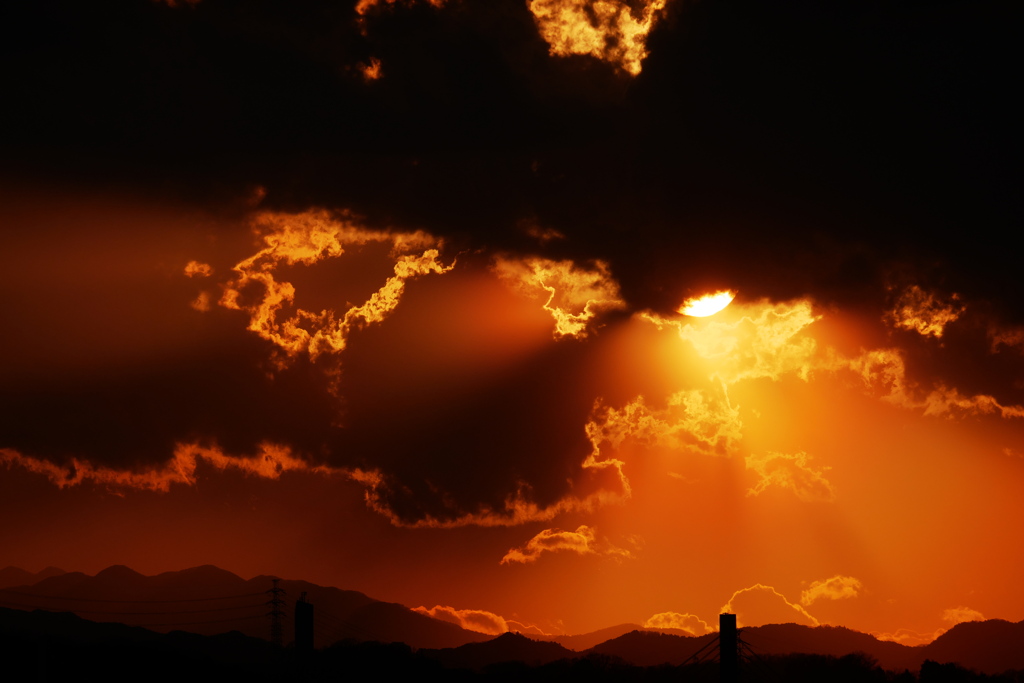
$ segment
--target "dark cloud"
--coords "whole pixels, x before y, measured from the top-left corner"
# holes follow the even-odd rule
[[[314,206],[350,209],[369,225],[425,230],[447,239],[451,254],[479,249],[608,262],[631,309],[669,310],[706,287],[737,287],[743,296],[783,299],[805,295],[883,319],[895,280],[962,294],[971,312],[941,343],[899,330],[892,337],[915,350],[907,365],[918,376],[985,391],[985,379],[1004,372],[1009,352],[954,371],[947,355],[988,343],[988,329],[1024,322],[1017,252],[1008,241],[1020,222],[1018,107],[1012,94],[1019,57],[1019,8],[1012,2],[674,2],[649,36],[650,55],[636,78],[589,57],[551,58],[523,0],[452,0],[441,10],[423,4],[379,8],[360,23],[350,2],[211,0],[175,8],[142,0],[92,3],[49,0],[4,9],[0,174],[41,187],[111,187],[244,215],[254,186],[267,189],[262,207],[296,212]],[[54,460],[81,454],[115,465],[164,459],[182,438],[214,439],[229,452],[250,453],[261,440],[287,442],[312,459],[382,469],[392,480],[393,506],[405,520],[499,505],[522,481],[541,505],[561,498],[590,447],[582,430],[596,393],[584,387],[595,342],[561,341],[480,377],[439,375],[412,388],[393,367],[428,366],[437,359],[407,341],[417,328],[404,308],[385,326],[365,330],[351,341],[336,396],[321,366],[301,360],[270,373],[271,347],[245,331],[239,313],[221,310],[199,317],[194,352],[73,381],[56,375],[2,386],[4,445]],[[524,225],[565,235],[541,246]],[[367,82],[360,68],[379,59],[383,78]],[[236,221],[220,236],[234,245],[245,231]],[[436,291],[428,282],[409,289],[412,301]]]

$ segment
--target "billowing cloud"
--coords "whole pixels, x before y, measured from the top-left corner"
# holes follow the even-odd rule
[[[540,35],[549,43],[551,55],[589,55],[611,63],[634,76],[642,71],[642,63],[647,54],[645,42],[648,34],[666,6],[667,0],[642,0],[638,4],[620,0],[529,0],[529,8],[535,18]]]
[[[519,259],[500,257],[495,260],[494,269],[500,277],[528,295],[546,298],[542,308],[550,313],[555,322],[555,336],[586,337],[591,321],[600,313],[624,308],[625,304],[620,297],[618,285],[611,276],[606,263],[596,260],[589,269],[579,266],[571,261],[555,261],[534,257]]]
[[[854,577],[850,576],[837,575],[827,579],[813,582],[801,595],[801,604],[809,606],[819,599],[839,600],[857,597],[862,589],[862,583]]]
[[[565,531],[557,529],[546,529],[537,534],[521,547],[510,549],[502,559],[500,564],[523,563],[533,563],[545,552],[569,551],[582,555],[595,555],[624,558],[632,558],[632,553],[625,549],[617,547],[604,540],[599,540],[595,529],[586,525],[581,525],[574,531]]]
[[[372,479],[374,475],[360,471],[349,471],[321,465],[314,466],[294,456],[287,447],[264,442],[253,456],[228,456],[219,449],[195,444],[181,444],[175,450],[172,459],[162,464],[134,469],[117,469],[94,464],[90,461],[74,458],[66,465],[62,466],[43,459],[23,455],[11,449],[0,449],[0,461],[8,467],[19,467],[27,471],[45,476],[54,485],[63,488],[90,483],[114,489],[129,489],[168,492],[173,485],[194,485],[199,477],[198,470],[203,464],[220,471],[231,470],[267,479],[277,479],[283,474],[291,471],[340,476],[359,481]]]
[[[733,314],[718,316],[697,321],[667,318],[649,312],[641,316],[661,328],[670,327],[677,329],[679,336],[691,344],[700,357],[709,361],[710,376],[728,384],[744,380],[763,378],[778,379],[785,374],[794,373],[806,380],[816,366],[817,343],[807,330],[821,316],[815,315],[810,300],[774,303],[765,301],[739,305],[735,301],[727,310]]]
[[[976,621],[981,621],[985,620],[984,615],[979,611],[963,606],[943,610],[942,618],[946,623],[955,624]]]
[[[902,291],[896,299],[893,309],[886,314],[886,320],[896,328],[913,331],[923,336],[942,337],[946,326],[959,318],[965,310],[958,294],[954,293],[945,298],[934,292],[929,292],[916,285],[911,285]]]
[[[647,619],[644,624],[644,628],[664,630],[676,630],[685,632],[693,636],[700,636],[715,631],[705,621],[694,615],[687,613],[665,612],[656,614]]]
[[[463,609],[458,609],[448,606],[437,605],[429,610],[424,606],[416,607],[412,610],[430,617],[456,624],[462,628],[491,635],[499,635],[515,629],[510,629],[507,621],[501,616],[485,610]]]
[[[808,623],[814,626],[820,625],[819,621],[800,604],[791,602],[781,593],[773,587],[758,583],[752,586],[734,592],[730,599],[719,611],[723,613],[736,613],[739,626],[752,626],[770,623],[792,623],[796,618],[796,623]]]
[[[908,629],[902,628],[890,633],[873,633],[872,635],[879,640],[899,643],[906,646],[912,647],[924,645],[932,642],[947,630],[942,628],[930,633],[923,633]]]
[[[620,409],[599,405],[586,428],[594,445],[606,443],[617,450],[628,437],[647,444],[677,448],[692,448],[711,453],[726,453],[741,437],[742,424],[737,407],[732,406],[724,392],[709,392],[694,389],[677,392],[668,397],[665,408],[651,407],[641,395]]]
[[[869,350],[857,357],[849,359],[834,359],[833,368],[846,367],[862,377],[865,383],[884,400],[905,408],[918,409],[928,416],[945,416],[949,417],[992,414],[1005,418],[1024,418],[1024,406],[1002,404],[995,397],[986,394],[964,395],[958,389],[940,384],[930,389],[919,387],[908,378],[903,353],[896,348]]]
[[[803,451],[790,454],[769,451],[762,454],[749,454],[745,459],[747,468],[754,471],[759,477],[759,481],[748,490],[748,495],[757,496],[772,485],[792,491],[799,500],[806,502],[831,502],[835,500],[835,493],[833,487],[823,473],[831,468],[826,467],[816,468],[810,464],[811,457]]]
[[[245,311],[249,316],[248,329],[274,344],[290,356],[306,351],[313,360],[323,353],[343,351],[352,329],[382,321],[398,304],[408,279],[431,273],[440,274],[450,270],[454,266],[440,263],[439,240],[423,232],[397,233],[360,228],[350,218],[333,216],[325,211],[309,211],[301,214],[259,213],[254,221],[264,244],[263,249],[233,266],[234,276],[225,285],[220,304],[227,308]],[[280,266],[311,265],[323,259],[340,257],[347,248],[363,246],[374,242],[388,244],[394,262],[393,275],[363,303],[339,312],[333,309],[309,310],[295,305],[296,288],[291,282],[278,279],[276,272]]]
[[[184,268],[184,274],[189,277],[210,277],[213,273],[213,267],[209,264],[200,262],[195,260],[190,260]]]

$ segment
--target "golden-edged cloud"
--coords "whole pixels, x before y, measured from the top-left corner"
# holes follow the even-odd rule
[[[533,15],[540,35],[550,45],[550,54],[559,56],[589,55],[610,63],[635,76],[641,72],[643,60],[647,57],[646,43],[647,35],[664,10],[668,0],[641,0],[637,3],[623,0],[529,0],[528,6]]]
[[[736,309],[741,315],[720,320],[716,317],[692,322],[645,313],[640,316],[662,328],[676,328],[680,338],[688,342],[700,357],[708,361],[712,378],[730,384],[745,380],[763,378],[779,379],[783,375],[793,373],[806,380],[817,365],[817,342],[809,333],[808,328],[821,317],[813,312],[812,303],[807,300],[774,303],[763,301],[738,306],[734,303],[730,309]]]
[[[596,316],[601,313],[624,308],[625,304],[620,295],[618,283],[612,278],[607,265],[601,261],[595,261],[590,268],[580,266],[569,260],[557,261],[535,257],[520,258],[497,257],[493,267],[499,277],[527,295],[546,297],[543,307],[555,320],[555,336],[582,338],[587,335]]]
[[[789,623],[796,619],[796,623],[808,623],[814,626],[820,625],[819,620],[812,615],[800,604],[791,602],[781,593],[773,587],[758,583],[752,586],[736,591],[719,611],[723,613],[736,613],[739,626],[748,626],[769,623]]]
[[[485,610],[463,609],[458,609],[448,606],[437,605],[429,609],[424,606],[412,608],[415,612],[460,626],[461,628],[491,635],[499,635],[510,631],[508,622],[501,616]]]
[[[942,617],[943,621],[952,624],[956,624],[975,621],[984,621],[985,617],[981,612],[964,606],[959,606],[954,608],[950,608],[943,611]]]
[[[219,304],[226,308],[244,311],[249,315],[248,329],[274,344],[288,356],[306,353],[314,360],[322,354],[342,351],[352,330],[364,325],[381,322],[398,305],[408,280],[424,275],[445,273],[455,266],[440,262],[440,240],[424,232],[397,232],[364,229],[346,217],[333,215],[325,211],[309,211],[298,214],[263,212],[254,220],[265,247],[233,266],[233,277],[224,284]],[[307,310],[295,304],[296,288],[292,283],[278,278],[276,272],[280,266],[311,265],[322,260],[341,256],[348,248],[362,246],[370,243],[383,243],[390,246],[394,274],[364,302],[341,311],[325,309],[319,311]]]
[[[916,285],[911,285],[902,291],[896,300],[893,308],[885,314],[885,320],[897,328],[916,332],[923,336],[942,337],[946,326],[959,318],[966,309],[955,292],[946,298],[935,292],[929,292]]]
[[[696,616],[688,613],[666,612],[653,615],[644,622],[644,628],[662,630],[673,630],[682,631],[692,636],[700,636],[715,631],[708,623]]]
[[[195,485],[201,463],[220,471],[234,471],[266,479],[277,479],[286,472],[309,472],[322,475],[337,475],[360,482],[369,476],[367,472],[311,464],[294,456],[287,447],[263,442],[255,455],[248,456],[229,456],[218,448],[191,444],[178,444],[171,459],[165,463],[132,469],[120,469],[101,466],[84,459],[72,458],[67,465],[59,465],[46,460],[24,455],[11,449],[0,449],[0,461],[9,467],[19,467],[27,471],[44,476],[60,489],[89,483],[104,486],[114,490],[144,490],[167,493],[173,485]]]
[[[819,599],[839,600],[857,597],[862,589],[862,584],[857,578],[850,576],[837,575],[827,579],[813,582],[801,595],[801,604],[809,606]]]
[[[606,541],[598,539],[595,528],[581,524],[575,531],[567,531],[556,529],[545,529],[518,548],[510,549],[502,559],[500,564],[523,563],[533,563],[544,553],[549,552],[569,551],[582,555],[597,555],[609,557],[632,558],[632,553],[625,549],[617,547]]]
[[[805,451],[789,454],[770,451],[762,454],[749,454],[745,460],[747,468],[754,471],[759,477],[759,481],[748,490],[748,495],[757,496],[772,485],[792,491],[797,498],[804,502],[831,502],[835,500],[835,493],[832,485],[823,474],[829,467],[814,468],[810,463],[810,457]]]
[[[593,418],[587,425],[587,432],[595,448],[606,443],[617,450],[628,437],[645,444],[679,448],[692,448],[711,453],[726,453],[741,437],[742,424],[738,409],[730,404],[724,392],[706,392],[695,389],[677,392],[668,397],[664,408],[650,407],[643,396],[638,397],[620,409],[598,405]]]

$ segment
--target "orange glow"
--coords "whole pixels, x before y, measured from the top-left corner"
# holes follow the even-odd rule
[[[641,72],[643,59],[647,56],[646,37],[664,9],[668,0],[642,0],[638,11],[622,0],[530,0],[529,6],[542,37],[549,45],[551,54],[560,56],[589,55],[613,64],[634,76]]]
[[[729,290],[725,290],[714,293],[688,299],[682,304],[678,311],[681,314],[693,317],[707,317],[715,314],[727,307],[735,297],[735,293]]]
[[[599,261],[595,262],[592,269],[581,268],[571,261],[555,261],[539,258],[516,259],[500,257],[494,263],[494,270],[500,277],[528,295],[547,293],[547,299],[543,306],[555,321],[555,336],[587,337],[590,324],[599,313],[625,308],[625,303],[621,300],[617,283],[612,279],[606,264]]]
[[[366,81],[372,81],[380,79],[383,75],[382,66],[380,60],[376,58],[371,58],[368,64],[360,64],[360,70],[363,76]]]
[[[187,263],[184,269],[184,274],[189,277],[208,277],[212,275],[213,271],[212,267],[208,264],[192,260]]]

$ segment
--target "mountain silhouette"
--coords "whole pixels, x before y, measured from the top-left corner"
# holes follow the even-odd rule
[[[360,592],[319,585],[305,581],[280,579],[277,584],[284,592],[286,642],[292,639],[291,608],[302,593],[314,607],[314,645],[322,649],[334,643],[401,643],[448,667],[474,669],[511,660],[537,666],[572,658],[609,658],[636,666],[680,665],[712,641],[715,633],[697,637],[666,633],[624,624],[585,634],[529,637],[514,633],[493,637],[415,612],[402,605],[376,600]],[[155,633],[187,632],[209,636],[231,632],[265,642],[270,636],[268,592],[273,584],[270,575],[246,580],[213,564],[146,576],[122,565],[113,565],[92,576],[50,568],[34,574],[13,566],[0,570],[0,607],[24,613],[50,614],[58,625],[72,616],[52,613],[73,613],[89,621],[144,628]],[[754,655],[768,657],[796,655],[838,658],[862,654],[889,671],[918,671],[926,660],[942,664],[954,664],[990,675],[1010,670],[1024,670],[1024,624],[995,619],[958,624],[926,646],[910,647],[842,627],[775,624],[740,629],[740,637]]]
[[[0,588],[5,588],[13,586],[25,586],[34,584],[44,579],[64,574],[64,570],[50,566],[36,573],[29,572],[18,567],[8,566],[0,570]]]
[[[924,658],[940,663],[955,662],[962,666],[988,674],[998,674],[1008,670],[1024,670],[1024,621],[1015,623],[997,619],[962,623],[958,624],[929,644],[920,648]]]
[[[421,655],[440,662],[447,668],[453,668],[479,670],[494,664],[509,662],[518,662],[530,666],[538,666],[563,659],[570,659],[576,657],[576,653],[556,643],[528,638],[522,634],[509,632],[503,634],[485,642],[471,643],[455,648],[420,650]]]
[[[237,631],[252,637],[269,638],[268,602],[272,576],[258,576],[247,581],[228,571],[209,565],[145,576],[125,566],[113,565],[91,576],[76,571],[50,577],[31,584],[4,587],[0,593],[0,606],[70,612],[91,620],[141,626],[160,632],[183,630],[206,635]],[[286,622],[284,631],[290,638],[292,605],[304,591],[315,608],[315,643],[319,648],[340,640],[402,642],[414,648],[445,648],[488,639],[488,635],[462,629],[456,625],[420,614],[401,605],[375,600],[360,592],[320,586],[306,581],[280,580],[279,585],[284,591]]]
[[[589,648],[584,654],[600,655],[616,657],[636,666],[655,666],[663,664],[680,665],[715,638],[714,634],[697,637],[668,634],[655,631],[635,630]]]

